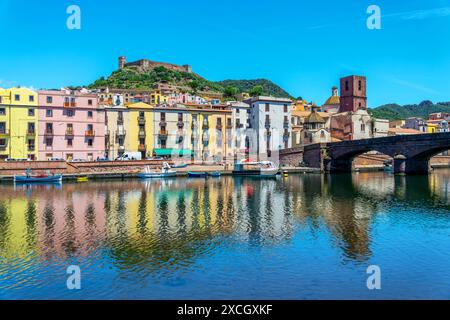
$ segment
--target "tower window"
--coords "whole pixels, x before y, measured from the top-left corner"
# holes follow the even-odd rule
[[[362,89],[362,83],[360,79],[358,82],[358,90],[361,91]]]
[[[345,90],[348,91],[349,89],[349,84],[347,79],[345,82]]]

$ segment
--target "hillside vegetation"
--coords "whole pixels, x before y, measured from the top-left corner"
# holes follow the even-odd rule
[[[255,95],[268,95],[278,97],[291,97],[287,92],[280,87],[269,80],[264,79],[248,80],[228,80],[216,82],[207,80],[193,73],[172,70],[168,69],[163,66],[158,66],[146,72],[140,72],[136,67],[127,67],[123,69],[114,71],[108,78],[102,77],[86,87],[90,89],[105,87],[120,89],[152,89],[157,83],[163,83],[178,86],[181,90],[191,92],[195,94],[201,91],[210,91],[224,94],[225,98],[231,100],[236,98],[238,94],[245,92]]]
[[[429,114],[439,112],[445,112],[450,113],[450,102],[440,102],[435,104],[432,102],[427,100],[417,104],[409,105],[387,104],[373,109],[369,109],[369,111],[374,117],[379,118],[392,120],[396,120],[405,119],[409,117],[419,117],[427,119]]]

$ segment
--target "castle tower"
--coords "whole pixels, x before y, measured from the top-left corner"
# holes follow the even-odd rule
[[[345,77],[340,79],[340,107],[339,112],[345,112],[350,111],[355,112],[360,109],[367,110],[366,81],[366,77],[362,76],[356,76],[352,75],[352,76]]]
[[[124,56],[120,56],[119,59],[119,70],[123,69],[125,67],[126,63],[126,57]]]
[[[192,73],[192,67],[191,66],[186,64],[187,65],[183,65],[183,69],[184,68],[186,72],[191,73]]]

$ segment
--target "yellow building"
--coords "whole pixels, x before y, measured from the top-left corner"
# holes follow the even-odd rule
[[[153,112],[154,110],[152,106],[145,103],[139,102],[137,103],[127,105],[129,116],[129,128],[127,133],[129,146],[129,150],[125,151],[136,152],[141,152],[143,158],[150,157],[153,149]]]
[[[126,151],[130,151],[130,138],[128,133],[129,131],[130,118],[129,115],[129,109],[121,105],[119,106],[105,106],[106,118],[105,145],[106,154],[107,158],[113,160],[122,155]]]
[[[431,122],[427,122],[427,133],[434,133],[438,132],[439,125]]]
[[[0,159],[12,158],[15,159],[27,159],[36,160],[38,152],[37,135],[38,117],[37,113],[38,99],[38,94],[30,89],[22,88],[0,89]]]

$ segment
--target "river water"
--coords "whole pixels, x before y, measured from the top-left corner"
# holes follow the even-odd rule
[[[325,299],[450,298],[450,170],[438,170],[427,176],[396,176],[384,173],[368,173],[333,175],[305,174],[274,179],[232,178],[154,180],[146,182],[135,180],[80,183],[65,183],[61,186],[24,186],[0,185],[0,299],[7,299]],[[381,290],[369,290],[366,285],[369,265],[380,267]],[[67,268],[72,265],[79,266],[81,290],[69,290],[67,286]]]

